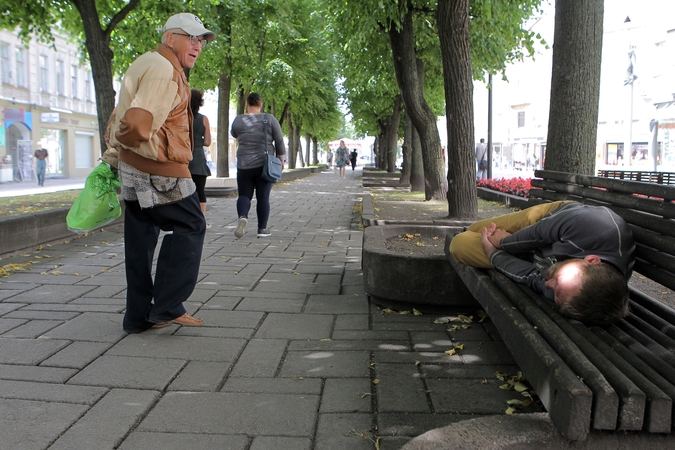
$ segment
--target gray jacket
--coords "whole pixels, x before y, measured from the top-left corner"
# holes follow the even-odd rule
[[[556,261],[561,261],[572,258],[583,258],[590,255],[596,255],[604,262],[612,265],[623,274],[626,279],[630,279],[635,259],[635,246],[631,231],[623,219],[606,207],[584,205],[576,202],[572,202],[562,206],[534,224],[518,231],[502,239],[500,248],[491,255],[490,261],[494,268],[516,282],[524,284],[543,294],[552,301],[555,293],[544,286],[548,269]],[[528,255],[533,261],[522,259],[522,255]]]
[[[231,135],[238,140],[237,155],[237,169],[250,169],[264,166],[264,152],[267,151],[271,154],[281,157],[286,154],[285,145],[280,125],[276,118],[272,114],[243,114],[236,117],[232,124]],[[263,116],[266,116],[268,121],[267,128],[267,138],[264,134],[264,129]],[[265,149],[265,140],[267,140],[267,149]]]

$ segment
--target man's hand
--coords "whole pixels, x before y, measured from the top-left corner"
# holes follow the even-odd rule
[[[487,257],[490,258],[491,254],[495,252],[497,248],[490,240],[495,231],[496,225],[492,222],[488,227],[484,227],[481,233],[481,242],[483,250]]]
[[[496,225],[492,222],[489,227],[493,229],[489,234],[488,232],[488,237],[490,241],[496,248],[500,248],[502,239],[507,236],[512,235],[505,230],[496,228]]]

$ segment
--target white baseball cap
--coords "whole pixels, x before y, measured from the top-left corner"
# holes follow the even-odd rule
[[[195,15],[188,13],[180,13],[174,15],[169,18],[164,26],[159,31],[164,32],[171,29],[181,29],[191,36],[205,36],[206,41],[212,41],[216,39],[216,34],[210,30],[206,29],[200,19]]]

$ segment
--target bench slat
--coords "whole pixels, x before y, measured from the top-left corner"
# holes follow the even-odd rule
[[[675,310],[671,309],[661,302],[638,290],[630,286],[629,287],[630,297],[637,303],[648,310],[665,320],[671,324],[675,324]]]
[[[646,321],[639,317],[633,314],[629,315],[623,319],[634,326],[639,330],[671,352],[675,352],[675,340],[665,335]]]
[[[614,325],[615,326],[623,331],[649,350],[664,362],[674,367],[675,367],[675,355],[669,351],[660,344],[632,325],[625,320],[623,320]]]
[[[669,432],[672,427],[672,411],[673,405],[672,400],[675,396],[675,388],[652,367],[639,357],[630,351],[607,331],[599,327],[592,327],[591,331],[615,352],[617,357],[621,358],[621,363],[616,365],[628,372],[623,372],[629,377],[648,394],[648,404],[653,408],[645,415],[645,429],[651,432]]]
[[[547,409],[551,419],[563,436],[571,440],[585,440],[590,428],[592,393],[532,327],[522,315],[508,300],[493,283],[485,272],[455,262],[453,258],[448,258],[456,271],[469,290],[490,316],[500,318],[493,322],[508,349],[533,386],[542,402]]]

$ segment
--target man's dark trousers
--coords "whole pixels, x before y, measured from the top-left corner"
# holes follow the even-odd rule
[[[158,322],[167,321],[182,316],[186,311],[183,304],[191,295],[197,282],[206,224],[196,192],[190,196],[178,202],[146,209],[141,209],[138,201],[125,201],[125,261],[127,284],[127,306],[123,324],[125,330],[132,333],[142,332]],[[173,232],[164,236],[158,258],[154,284],[152,277],[152,262],[160,231]]]

